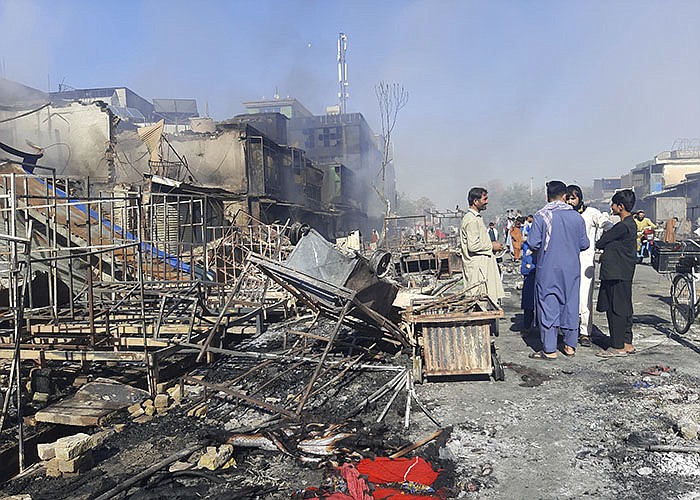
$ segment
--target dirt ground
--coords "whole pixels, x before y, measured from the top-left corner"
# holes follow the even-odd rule
[[[505,313],[496,342],[500,357],[507,366],[505,382],[480,379],[416,384],[417,396],[446,429],[441,439],[415,452],[444,470],[441,485],[449,498],[504,499],[570,499],[583,497],[602,499],[700,499],[700,453],[654,452],[645,450],[645,445],[700,446],[697,436],[700,414],[700,328],[694,327],[682,337],[672,333],[668,308],[669,281],[645,264],[637,267],[634,290],[635,318],[634,330],[637,355],[603,360],[593,355],[606,343],[607,326],[603,315],[595,313],[594,348],[580,348],[572,359],[561,356],[553,362],[528,359],[528,355],[537,345],[537,334],[521,338],[518,274],[506,274],[504,282],[510,294],[504,305]],[[382,425],[375,421],[382,404],[348,420],[347,416],[358,400],[348,395],[365,394],[383,383],[389,375],[375,372],[352,378],[328,394],[324,404],[318,407],[319,420],[343,425],[342,429],[355,433],[343,454],[315,464],[301,463],[298,459],[275,451],[236,450],[237,468],[200,476],[156,474],[125,498],[258,498],[287,499],[297,490],[322,483],[330,463],[380,455],[432,433],[437,427],[421,412],[414,408],[410,429],[404,432],[400,398]],[[224,402],[208,419],[192,419],[183,408],[139,426],[122,414],[127,429],[109,439],[96,452],[94,469],[82,475],[51,479],[39,473],[4,485],[4,494],[30,493],[32,499],[92,498],[166,456],[195,443],[221,442],[231,427],[221,424],[228,408]],[[646,374],[642,372],[659,364],[669,368]],[[220,376],[227,368],[223,365],[214,368]],[[400,355],[389,362],[406,362]]]

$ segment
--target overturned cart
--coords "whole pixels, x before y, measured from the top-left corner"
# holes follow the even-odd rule
[[[405,319],[414,348],[413,360],[414,366],[414,376],[418,381],[425,377],[480,375],[491,375],[496,381],[505,380],[505,372],[497,354],[495,345],[491,339],[491,325],[504,315],[503,310],[486,296],[468,296],[466,291],[458,294],[446,297],[414,300],[404,314]]]

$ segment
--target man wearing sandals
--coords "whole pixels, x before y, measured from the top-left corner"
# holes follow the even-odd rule
[[[577,345],[579,324],[580,252],[588,248],[589,242],[583,218],[566,201],[567,187],[562,181],[549,181],[547,185],[548,204],[536,213],[529,233],[528,242],[531,248],[537,252],[537,269],[535,285],[536,303],[536,312],[540,328],[542,350],[529,355],[532,359],[554,360],[557,356],[558,333],[562,332],[564,343],[563,353],[567,356],[573,356]]]
[[[597,311],[606,313],[611,339],[611,348],[598,352],[596,356],[608,358],[623,356],[636,352],[632,342],[632,317],[633,313],[632,294],[632,282],[637,261],[636,254],[637,226],[631,213],[636,200],[634,192],[628,188],[614,194],[611,201],[611,209],[614,215],[618,215],[621,220],[601,237],[596,244],[596,248],[604,250],[600,260],[600,287],[597,307]]]

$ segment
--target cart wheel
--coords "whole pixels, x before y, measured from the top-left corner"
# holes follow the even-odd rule
[[[505,381],[505,370],[497,354],[495,344],[491,344],[491,359],[493,367],[493,371],[492,375],[495,381]]]
[[[692,278],[685,274],[679,274],[674,277],[671,289],[671,317],[674,328],[679,334],[683,334],[687,332],[694,320],[695,316],[693,285]]]

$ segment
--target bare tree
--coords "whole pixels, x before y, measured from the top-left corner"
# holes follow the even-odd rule
[[[385,207],[385,217],[389,217],[391,210],[391,201],[387,199],[385,182],[386,176],[386,168],[393,160],[391,144],[392,133],[396,124],[398,113],[407,104],[409,95],[403,86],[397,83],[389,83],[381,81],[375,88],[375,93],[378,101],[380,114],[383,152],[381,168],[379,175],[381,175],[381,187],[373,186]],[[382,237],[384,238],[386,231],[386,227],[384,227]]]

